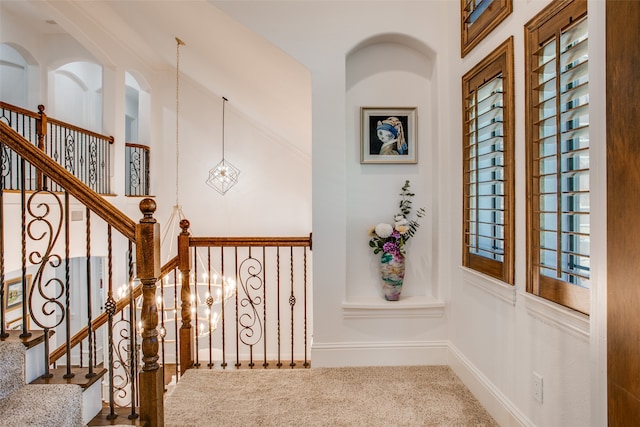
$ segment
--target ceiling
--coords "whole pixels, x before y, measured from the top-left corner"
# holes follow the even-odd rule
[[[186,43],[180,50],[180,71],[216,96],[228,98],[230,104],[256,126],[284,141],[307,158],[311,152],[311,83],[309,71],[280,49],[245,27],[205,0],[124,0],[120,1],[98,0],[87,1],[1,0],[0,7],[30,22],[34,29],[44,35],[69,33],[104,65],[123,67],[122,58],[127,57],[139,67],[147,71],[176,68],[176,36]]]

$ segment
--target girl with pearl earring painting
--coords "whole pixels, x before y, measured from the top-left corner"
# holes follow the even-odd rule
[[[375,163],[382,164],[387,163],[391,164],[396,163],[413,164],[417,163],[417,107],[360,107],[361,119],[361,138],[360,163]]]
[[[378,138],[382,143],[379,153],[381,155],[402,155],[407,154],[407,146],[403,126],[400,120],[396,117],[388,117],[387,119],[379,121],[377,123],[376,133]]]

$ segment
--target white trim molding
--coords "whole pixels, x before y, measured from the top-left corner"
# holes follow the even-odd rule
[[[408,296],[402,298],[398,301],[387,301],[379,297],[370,297],[350,298],[342,304],[343,316],[345,319],[352,318],[424,318],[443,317],[445,312],[445,303],[430,296]]]
[[[314,367],[370,366],[401,366],[424,365],[447,365],[447,355],[448,341],[400,341],[398,342],[358,342],[336,343],[313,343],[311,350],[311,358]]]
[[[528,314],[546,323],[572,335],[582,339],[588,342],[590,335],[590,321],[589,316],[528,293],[521,293],[521,297],[523,298]]]
[[[495,297],[513,305],[516,303],[516,287],[471,269],[463,266],[459,266],[463,273],[463,277],[464,283],[474,286],[482,290]]]
[[[519,410],[517,406],[492,383],[478,368],[457,349],[455,345],[449,343],[448,364],[456,374],[500,426],[512,426],[535,427],[535,424],[524,414]]]

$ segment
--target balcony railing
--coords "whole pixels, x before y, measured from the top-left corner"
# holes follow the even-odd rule
[[[310,366],[309,354],[312,326],[311,306],[311,235],[304,237],[191,237],[188,230],[189,223],[185,220],[181,221],[182,232],[178,238],[177,270],[163,278],[158,299],[161,336],[166,361],[180,366],[177,376],[191,367],[222,368],[235,367],[289,368]],[[175,322],[181,320],[179,328]]]
[[[102,135],[46,116],[43,105],[38,106],[38,112],[32,112],[0,101],[0,120],[41,150],[88,186],[99,194],[111,194],[110,182],[111,160],[110,145],[114,142],[113,137]],[[21,164],[19,157],[6,146],[2,146],[0,151],[2,170],[0,175],[4,190],[20,190],[23,182],[26,191],[36,191],[43,187],[42,176],[32,164]],[[50,191],[61,192],[61,186],[52,182],[48,187]]]
[[[126,190],[125,192],[127,196],[148,196],[150,189],[150,177],[149,173],[150,161],[150,154],[149,147],[142,145],[130,143],[126,143],[125,160],[126,170],[125,168],[126,178]]]

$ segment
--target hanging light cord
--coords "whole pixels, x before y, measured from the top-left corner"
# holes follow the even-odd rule
[[[224,161],[225,138],[225,105],[228,100],[226,97],[222,97],[223,101],[222,120],[222,160]]]
[[[180,46],[185,44],[182,40],[177,37],[175,39],[177,44],[176,45],[176,153],[175,157],[176,161],[176,206],[180,206],[179,201],[179,76],[180,74],[179,69],[180,59],[179,54]]]

